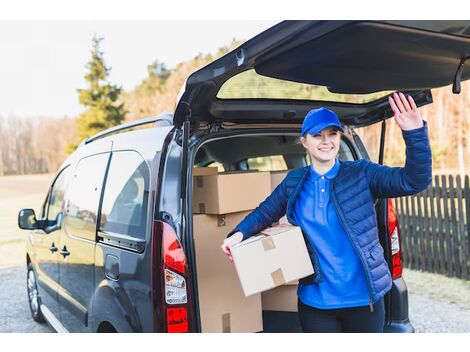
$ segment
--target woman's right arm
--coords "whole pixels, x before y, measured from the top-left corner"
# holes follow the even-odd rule
[[[287,176],[264,201],[241,221],[228,235],[222,246],[222,248],[227,255],[231,258],[229,251],[229,247],[242,241],[268,227],[274,222],[279,220],[286,212],[287,201],[286,186],[286,182]]]
[[[274,222],[279,220],[286,212],[287,201],[286,186],[286,182],[287,176],[264,201],[241,221],[228,235],[221,247],[223,251],[227,254],[231,262],[233,261],[230,251],[230,247],[242,241],[268,227]]]

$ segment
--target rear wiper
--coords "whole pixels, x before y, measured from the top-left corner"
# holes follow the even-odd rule
[[[459,94],[461,91],[461,79],[464,68],[464,67],[466,60],[470,57],[465,57],[467,58],[462,58],[459,65],[454,78],[452,90],[454,94]]]

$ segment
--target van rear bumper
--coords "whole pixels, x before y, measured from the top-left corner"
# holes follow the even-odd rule
[[[388,295],[388,302],[390,314],[387,322],[384,327],[384,332],[399,333],[413,333],[415,330],[409,319],[408,293],[406,284],[403,278],[401,277],[393,280],[392,287]]]

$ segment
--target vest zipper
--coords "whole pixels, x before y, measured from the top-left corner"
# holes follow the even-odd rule
[[[371,285],[369,277],[367,274],[367,269],[363,259],[358,250],[354,244],[346,227],[343,219],[342,214],[341,215],[338,211],[337,203],[336,205],[337,200],[334,193],[335,185],[335,179],[333,179],[331,183],[330,192],[330,198],[331,200],[332,198],[334,207],[342,226],[345,231],[352,246],[355,250],[363,266],[364,272],[368,286],[369,296],[369,307],[371,312],[373,312],[373,302],[371,292]]]

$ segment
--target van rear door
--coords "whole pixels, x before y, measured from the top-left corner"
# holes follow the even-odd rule
[[[268,123],[300,123],[308,110],[318,106],[324,106],[336,111],[345,125],[365,126],[387,118],[392,115],[387,98],[391,91],[399,90],[412,95],[418,106],[432,103],[430,89],[453,84],[456,91],[460,82],[470,78],[470,64],[465,62],[470,56],[470,21],[284,21],[266,30],[217,60],[195,72],[187,79],[185,89],[177,103],[174,124],[180,128],[184,121],[199,122]],[[269,87],[276,87],[276,91],[269,91]],[[251,80],[255,76],[261,81]],[[226,87],[232,82],[234,86]]]

